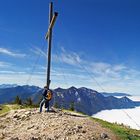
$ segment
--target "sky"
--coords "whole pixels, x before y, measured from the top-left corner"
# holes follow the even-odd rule
[[[52,52],[51,75],[51,88],[61,87],[63,88],[67,88],[71,86],[91,88],[100,92],[119,92],[128,93],[134,95],[140,95],[140,89],[139,85],[140,81],[140,66],[139,62],[140,58],[139,51],[140,53],[140,17],[139,19],[140,9],[139,7],[140,1],[136,0],[78,0],[53,0],[54,6],[54,11],[57,11],[59,14],[53,29]],[[48,21],[49,7],[50,0],[1,0],[0,3],[0,84],[16,84],[23,85],[27,84],[32,85],[36,85],[42,87],[46,84],[47,44],[48,43],[45,39],[45,35],[48,29]]]

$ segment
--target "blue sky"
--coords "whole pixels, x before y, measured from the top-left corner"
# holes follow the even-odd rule
[[[139,53],[140,51],[140,17],[139,19],[140,9],[139,7],[140,1],[136,0],[105,0],[54,0],[54,9],[59,12],[59,15],[53,31],[52,59],[51,86],[53,88],[58,87],[62,87],[66,88],[71,86],[82,87],[88,87],[99,91],[114,92],[127,92],[127,93],[140,95],[140,90],[139,86],[140,80],[140,67],[139,63],[140,57]],[[0,84],[7,83],[16,83],[21,85],[26,84],[44,86],[46,82],[46,69],[45,71],[46,61],[47,43],[44,38],[48,27],[48,8],[49,0],[26,0],[22,1],[16,0],[1,0],[0,7],[0,76]],[[33,73],[31,77],[31,73]]]

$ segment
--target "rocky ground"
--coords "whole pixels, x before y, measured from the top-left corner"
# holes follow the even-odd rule
[[[25,109],[22,109],[18,110],[12,110],[6,115],[2,117],[0,117],[0,140],[117,140],[117,139],[113,133],[109,130],[104,128],[98,123],[93,121],[94,120],[89,119],[89,117],[75,113],[69,112],[65,112],[60,110],[56,110],[51,112],[44,112],[40,114],[37,109],[28,109],[30,110]]]

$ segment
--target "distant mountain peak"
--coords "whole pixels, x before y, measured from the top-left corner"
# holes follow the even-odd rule
[[[4,88],[2,89],[7,88],[11,88],[19,86],[20,85],[14,84],[1,84],[0,87],[0,89]]]
[[[89,89],[85,87],[81,87],[78,89],[87,90]]]
[[[101,92],[102,95],[106,97],[109,96],[119,96],[117,97],[122,96],[132,96],[129,94],[125,93],[121,93],[117,92],[111,93]]]
[[[125,96],[121,98],[120,99],[126,102],[132,102],[132,100]]]
[[[73,86],[72,86],[68,89],[71,90],[77,90],[77,88]]]
[[[66,90],[60,87],[57,88],[53,90],[55,91],[56,90],[57,91]]]

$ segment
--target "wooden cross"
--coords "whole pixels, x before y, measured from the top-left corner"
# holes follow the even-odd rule
[[[50,82],[51,82],[50,77],[50,73],[51,59],[51,49],[52,35],[52,30],[55,22],[58,15],[57,11],[56,13],[55,11],[53,15],[53,3],[51,2],[49,6],[49,24],[48,31],[45,37],[46,40],[48,40],[48,60],[47,75],[47,83],[46,83],[49,90]]]

